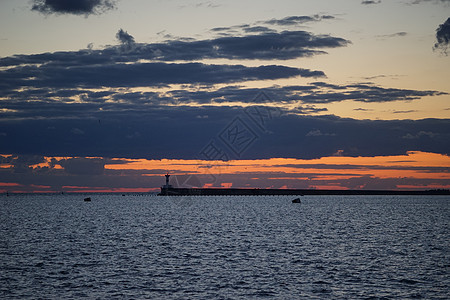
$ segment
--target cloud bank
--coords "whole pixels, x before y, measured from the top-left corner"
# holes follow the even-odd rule
[[[30,89],[52,88],[63,89],[76,87],[87,88],[114,87],[141,87],[158,86],[172,84],[211,84],[239,82],[253,80],[262,80],[286,78],[299,76],[308,77],[324,77],[324,72],[276,65],[269,65],[254,67],[248,67],[241,65],[219,65],[196,63],[165,63],[155,62],[153,63],[119,64],[87,65],[64,67],[51,63],[46,65],[21,67],[0,72],[0,86],[4,92],[25,88]]]
[[[172,39],[156,43],[137,43],[132,35],[120,28],[116,36],[119,44],[95,50],[91,48],[81,50],[5,57],[0,59],[0,98],[1,102],[0,137],[0,153],[55,156],[92,156],[160,159],[165,158],[198,158],[202,149],[212,140],[221,138],[218,134],[238,116],[252,131],[253,144],[238,153],[240,158],[301,157],[319,157],[339,153],[351,156],[365,156],[399,154],[412,150],[448,153],[449,146],[449,120],[391,121],[377,121],[345,119],[332,116],[310,116],[327,111],[323,104],[347,101],[366,103],[385,103],[395,101],[411,101],[427,96],[439,96],[444,92],[381,87],[370,83],[337,84],[327,83],[324,71],[281,65],[286,60],[323,54],[328,49],[348,46],[350,41],[329,35],[318,35],[302,30],[275,30],[273,26],[295,26],[308,22],[316,22],[334,18],[330,16],[293,16],[285,18],[262,21],[261,26],[240,25],[240,34],[235,36],[221,36],[209,39]],[[247,114],[249,108],[257,111],[261,106],[273,108],[281,116],[269,120],[271,127],[261,129],[260,119],[264,121],[264,116]],[[265,83],[271,80],[308,78],[309,83],[293,83],[281,86]],[[228,63],[204,63],[206,59],[228,59]],[[275,64],[261,64],[261,60],[272,60]],[[101,172],[101,162],[91,168]],[[251,87],[254,82],[264,87],[258,89]],[[72,161],[68,161],[65,166],[70,170]],[[262,92],[266,97],[254,98]]]
[[[53,118],[34,116],[24,119],[1,119],[0,124],[1,131],[0,140],[2,153],[9,153],[52,156],[117,157],[159,159],[169,158],[202,159],[202,149],[212,141],[226,153],[229,159],[255,159],[276,157],[313,158],[328,156],[338,153],[347,156],[370,156],[403,154],[412,150],[446,154],[450,154],[450,120],[431,119],[417,120],[397,120],[389,121],[357,120],[332,116],[310,116],[285,112],[266,119],[262,129],[257,118],[253,118],[240,107],[212,107],[166,106],[154,107],[144,103],[123,105],[120,110],[108,105],[80,104],[63,110],[56,104],[43,105],[30,103],[37,110],[45,110],[47,116],[54,114]],[[220,135],[237,117],[246,125],[256,137],[246,149],[237,155],[227,147]]]
[[[16,66],[24,64],[57,64],[61,65],[80,64],[98,64],[113,63],[136,62],[140,60],[179,61],[187,61],[209,59],[250,60],[286,60],[317,55],[326,53],[324,49],[342,47],[347,46],[350,42],[344,39],[327,35],[317,35],[304,31],[289,31],[254,34],[248,34],[244,36],[222,37],[206,40],[170,40],[160,43],[152,43],[146,44],[134,42],[134,38],[129,34],[121,29],[116,36],[122,45],[116,46],[111,46],[101,50],[95,50],[89,49],[77,51],[46,53],[34,55],[17,55],[0,59],[0,66]],[[122,50],[124,45],[129,46],[134,45],[125,55]]]

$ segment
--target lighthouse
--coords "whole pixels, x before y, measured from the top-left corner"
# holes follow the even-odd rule
[[[169,191],[167,191],[173,187],[169,184],[169,180],[170,176],[168,173],[165,176],[166,180],[165,183],[166,184],[161,187],[161,192],[157,195],[168,195]]]
[[[171,186],[169,184],[169,180],[170,176],[168,173],[165,175],[166,181],[166,183],[164,187],[166,188],[170,188]]]

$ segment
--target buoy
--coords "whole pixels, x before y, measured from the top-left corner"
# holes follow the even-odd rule
[[[300,198],[295,198],[297,199],[292,200],[292,203],[301,203],[301,202]]]

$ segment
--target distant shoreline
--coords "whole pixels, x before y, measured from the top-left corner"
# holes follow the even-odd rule
[[[162,187],[158,196],[204,196],[227,195],[231,196],[238,195],[319,195],[450,195],[450,190],[446,189],[426,190],[417,190],[413,191],[403,190],[336,190],[314,189],[268,189],[246,188],[168,188]]]

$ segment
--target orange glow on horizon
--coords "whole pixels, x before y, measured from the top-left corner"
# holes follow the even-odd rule
[[[16,183],[8,183],[0,182],[0,187],[16,186],[20,186],[20,184]]]
[[[422,185],[418,186],[414,185],[398,185],[397,187],[400,189],[450,189],[450,184],[446,185],[437,185],[431,184],[429,185]]]
[[[159,169],[168,170],[172,175],[195,174],[206,174],[210,173],[219,174],[253,174],[257,173],[268,174],[289,173],[293,174],[312,173],[328,178],[342,179],[354,177],[356,175],[368,175],[380,178],[405,177],[419,178],[450,179],[450,174],[445,172],[430,173],[426,170],[401,169],[401,167],[411,168],[424,167],[450,167],[450,157],[440,154],[412,151],[405,155],[368,157],[352,157],[334,156],[315,159],[276,158],[253,160],[234,160],[225,162],[221,161],[187,160],[148,160],[142,159],[128,161],[123,159],[124,164],[117,164],[105,165],[105,169],[120,170],[146,170]],[[309,177],[299,176],[298,179],[304,179]],[[285,165],[294,165],[297,167],[290,167]],[[153,173],[146,176],[154,176]],[[331,165],[327,169],[326,165]],[[352,175],[345,174],[350,172]]]
[[[313,185],[308,188],[310,188],[319,190],[322,189],[340,190],[348,190],[349,188],[337,185]]]
[[[51,182],[37,180],[35,184],[24,184],[19,181],[0,183],[2,190],[32,191],[97,192],[157,192],[164,181],[163,175],[167,172],[174,176],[185,175],[191,175],[201,179],[201,186],[207,187],[290,188],[307,188],[347,189],[346,184],[354,188],[373,188],[365,185],[367,181],[394,182],[397,189],[421,189],[450,188],[450,156],[441,154],[414,151],[410,151],[403,155],[359,157],[332,156],[313,159],[278,158],[248,160],[215,161],[171,159],[154,160],[142,159],[88,157],[84,159],[91,159],[102,160],[105,164],[103,173],[94,175],[98,178],[104,176],[103,181],[116,180],[107,185],[118,186],[113,188],[109,187],[96,186],[87,179],[81,184],[64,184],[60,186],[53,186]],[[68,182],[72,183],[74,178],[81,179],[83,175],[69,174],[65,172],[61,162],[75,157],[45,157],[45,162],[29,166],[32,174],[38,177],[42,170],[58,170],[58,172],[45,173],[54,176],[66,176]],[[0,164],[2,172],[14,172],[13,166],[8,163]],[[122,178],[130,177],[129,182],[143,182],[127,186],[121,186]],[[214,178],[214,183],[206,181],[207,177]]]
[[[63,186],[64,191],[68,192],[69,193],[78,193],[76,192],[83,193],[143,193],[154,192],[158,192],[161,190],[158,188],[109,188],[101,187],[97,188],[80,186]]]

